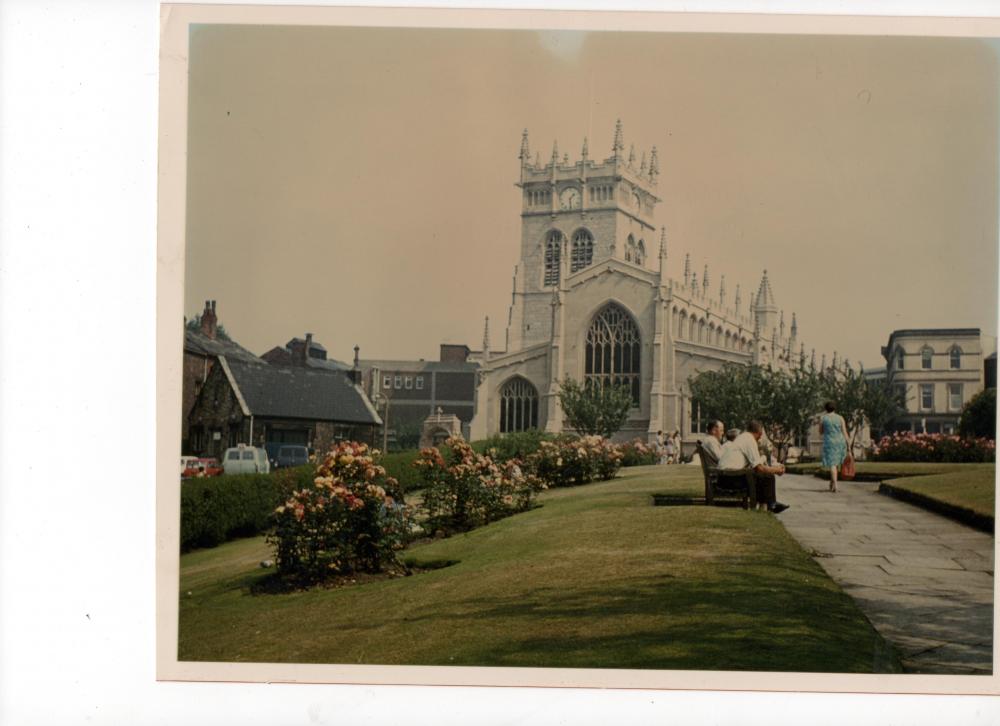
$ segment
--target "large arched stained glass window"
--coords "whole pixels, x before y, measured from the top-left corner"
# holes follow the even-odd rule
[[[634,407],[638,406],[640,399],[640,370],[641,340],[638,329],[628,314],[619,306],[613,303],[604,307],[594,320],[588,331],[586,341],[585,379],[587,384],[603,386],[614,385],[627,387],[631,394]]]
[[[546,239],[544,255],[544,286],[550,286],[558,284],[560,275],[560,265],[561,249],[563,237],[559,231],[553,230],[547,235]]]
[[[538,414],[539,398],[537,390],[532,384],[522,377],[514,377],[502,386],[500,393],[500,433],[506,433],[538,428]]]
[[[573,234],[571,256],[571,272],[575,272],[588,266],[591,265],[593,257],[593,237],[587,230],[582,229]]]

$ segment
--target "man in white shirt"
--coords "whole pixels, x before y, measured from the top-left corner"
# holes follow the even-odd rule
[[[722,454],[723,448],[721,442],[725,430],[723,422],[718,420],[713,420],[708,427],[708,436],[701,441],[703,450],[708,458],[708,463],[714,467],[718,467]]]
[[[723,473],[727,471],[736,471],[747,468],[753,468],[756,486],[758,505],[765,505],[769,511],[777,514],[787,509],[788,505],[776,501],[776,491],[775,476],[782,476],[785,471],[784,465],[769,466],[759,452],[758,442],[763,435],[763,425],[758,421],[750,421],[747,431],[738,436],[731,443],[724,447],[719,462],[719,468]]]

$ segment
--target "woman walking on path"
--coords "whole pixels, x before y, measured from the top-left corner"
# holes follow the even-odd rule
[[[820,426],[823,436],[822,459],[821,463],[824,468],[829,468],[831,477],[829,489],[832,492],[837,492],[837,483],[838,469],[844,461],[847,455],[847,443],[849,439],[847,428],[843,417],[834,412],[836,407],[833,402],[827,402],[824,407],[827,412],[820,417]]]

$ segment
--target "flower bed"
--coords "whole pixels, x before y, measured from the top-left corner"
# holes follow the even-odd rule
[[[499,464],[490,455],[477,453],[464,439],[452,437],[446,441],[442,450],[432,447],[423,450],[414,464],[420,471],[424,481],[422,508],[427,516],[425,528],[432,532],[440,530],[446,532],[465,531],[530,507],[534,495],[545,486],[537,477],[525,473],[516,458]]]
[[[397,563],[395,552],[404,545],[409,532],[409,519],[398,484],[376,460],[378,452],[356,442],[341,442],[334,446],[317,466],[315,478],[311,486],[292,491],[285,502],[274,510],[268,540],[274,550],[278,574],[284,579],[310,583],[351,572],[380,572]]]
[[[933,434],[916,434],[909,432],[903,432],[884,437],[872,448],[871,457],[873,461],[974,463],[991,462],[995,461],[995,441],[987,438],[965,438],[955,435]]]
[[[641,439],[637,438],[632,441],[619,445],[623,457],[621,463],[622,467],[649,465],[657,464],[659,459],[658,455],[655,449],[644,442]]]
[[[624,455],[620,447],[599,436],[585,436],[577,438],[562,437],[554,442],[542,442],[536,452],[528,458],[526,463],[530,470],[549,486],[556,487],[588,483],[596,479],[609,480],[615,476],[622,465]]]

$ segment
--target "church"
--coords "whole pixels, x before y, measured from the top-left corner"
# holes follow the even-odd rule
[[[787,328],[765,269],[755,294],[744,297],[738,285],[729,298],[723,276],[712,285],[707,264],[699,278],[686,254],[682,279],[674,279],[667,275],[668,239],[666,229],[654,222],[658,196],[659,161],[656,146],[638,160],[633,145],[627,154],[620,120],[616,125],[610,158],[591,159],[586,138],[575,163],[554,146],[549,164],[530,156],[528,130],[523,133],[520,152],[521,227],[520,260],[515,268],[504,350],[491,350],[487,319],[482,351],[473,355],[479,366],[475,416],[471,424],[471,439],[533,428],[558,433],[566,428],[558,398],[559,382],[567,376],[579,381],[628,386],[634,403],[626,423],[615,439],[654,441],[657,431],[679,430],[689,446],[707,425],[687,394],[687,379],[701,371],[717,369],[728,363],[756,363],[789,369],[806,365],[805,346],[800,342],[794,313]]]

